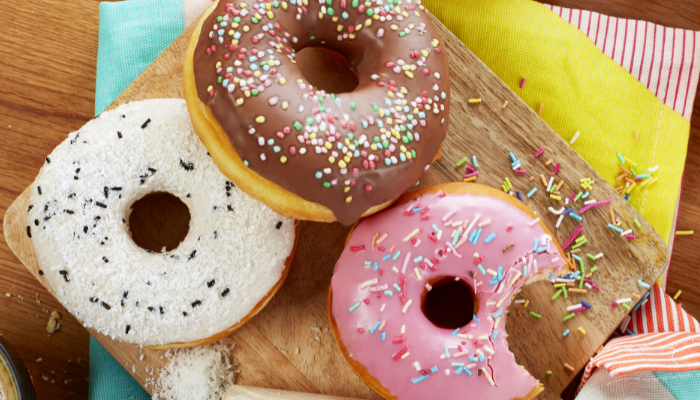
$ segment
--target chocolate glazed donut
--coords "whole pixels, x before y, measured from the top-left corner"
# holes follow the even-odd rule
[[[260,176],[308,201],[328,207],[342,224],[351,224],[371,208],[391,201],[417,182],[435,158],[445,137],[449,120],[449,92],[447,58],[441,41],[420,1],[402,0],[367,1],[349,0],[310,1],[306,0],[218,2],[204,21],[193,55],[193,70],[198,99],[207,106],[245,165]],[[303,77],[295,60],[296,52],[307,47],[321,47],[341,54],[356,70],[359,83],[353,92],[339,94],[328,93],[312,86]]]

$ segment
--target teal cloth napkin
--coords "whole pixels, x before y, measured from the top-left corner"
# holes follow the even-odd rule
[[[93,400],[149,400],[150,396],[140,385],[93,337],[90,337],[90,371],[89,390],[88,399]]]
[[[182,0],[130,0],[119,2],[101,2],[99,9],[99,34],[96,87],[95,114],[99,114],[185,29],[185,20]]]
[[[185,28],[182,0],[129,0],[121,2],[102,2],[99,8],[99,35],[95,105],[95,115],[100,114]],[[89,400],[147,400],[151,397],[129,374],[95,339],[90,337],[90,369]]]

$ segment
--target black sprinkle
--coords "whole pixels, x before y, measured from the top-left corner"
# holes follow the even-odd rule
[[[50,163],[51,161],[49,157],[46,157],[46,163]]]
[[[122,217],[122,222],[125,223],[126,223],[125,219],[123,218]]]
[[[105,185],[103,190],[104,192],[105,198],[108,198],[109,194],[109,188],[106,186]]]
[[[106,310],[110,310],[111,308],[111,306],[103,301],[102,300],[101,304]]]
[[[189,261],[190,260],[196,256],[196,254],[197,250],[194,250],[189,256],[187,260]]]
[[[131,329],[131,326],[129,325],[127,325],[125,331],[126,334],[128,334]]]
[[[42,219],[45,221],[46,221],[50,219],[51,217],[52,216],[47,216]]]
[[[79,173],[81,169],[82,168],[77,168],[75,171],[75,173]]]
[[[91,297],[90,296],[90,300],[89,298],[90,302],[91,302],[95,303],[99,301],[99,298]]]
[[[191,196],[190,193],[187,193],[186,196],[188,198],[192,197]]]
[[[160,314],[164,314],[165,312],[164,313],[164,308],[161,306],[159,306],[159,308]]]
[[[49,206],[48,205],[48,201],[45,205],[44,210],[45,212],[48,211]]]
[[[74,180],[79,180],[79,178],[76,174],[76,176],[74,176]]]
[[[145,183],[146,179],[152,176],[157,170],[153,168],[148,168],[147,172],[141,175],[139,175],[140,180],[140,184],[141,184]]]
[[[154,307],[150,307],[149,305],[148,310],[151,311],[155,311],[155,308]]]
[[[217,206],[213,206],[213,210],[217,210],[219,208]]]
[[[278,221],[278,223],[276,225],[276,229],[278,229],[279,230],[282,226],[283,225],[282,221]]]
[[[183,316],[186,316],[184,317],[188,316],[188,313],[187,312],[183,312]]]
[[[125,115],[121,115],[121,118],[125,118]]]
[[[73,140],[70,141],[70,145],[72,145],[77,141],[79,136],[79,132],[78,132]]]
[[[97,216],[93,219],[96,221],[99,221],[101,218],[101,216]]]
[[[40,276],[43,276],[44,274],[43,270],[39,270],[38,272]]]
[[[230,211],[234,211],[234,210],[230,204],[227,205],[227,210]]]
[[[114,186],[113,188],[112,186],[110,190],[117,191],[121,191],[122,189],[122,187]]]
[[[128,296],[129,291],[128,293],[128,291],[124,291],[123,293],[123,297],[125,300]]]
[[[117,134],[119,139],[123,138],[122,137],[122,133],[118,131]]]
[[[213,286],[214,286],[215,282],[215,279],[212,280],[207,283],[207,287],[210,288]]]
[[[69,279],[67,274],[64,274],[63,277],[64,277],[64,281],[66,282],[70,282],[70,279]]]
[[[83,230],[85,234],[86,233],[88,232],[88,226],[84,226]]]
[[[186,171],[190,171],[194,169],[194,164],[190,162],[191,163],[187,163],[180,159],[180,164],[185,170]]]
[[[75,197],[76,194],[74,193],[72,193],[68,195],[68,197],[69,199]]]
[[[151,284],[150,280],[145,283],[149,286],[151,286]]]
[[[201,301],[200,300],[196,300],[196,301],[192,303],[192,306],[193,308],[198,306],[201,305]]]
[[[30,212],[34,206],[33,205],[29,205],[28,208],[28,212]]]
[[[74,214],[74,211],[69,209],[64,209],[64,213],[70,214]]]
[[[230,290],[231,289],[227,288],[221,293],[222,298],[223,297],[227,296],[230,292]]]
[[[139,301],[136,301],[135,303],[136,307],[139,307]]]
[[[151,121],[151,120],[149,117],[141,126],[142,129],[145,129]]]
[[[37,186],[38,194],[41,195],[42,193],[41,187],[39,186]]]
[[[109,263],[109,261],[104,255],[102,258],[105,263]]]
[[[214,231],[214,237],[215,239],[218,238],[218,231]]]
[[[231,189],[235,187],[235,186],[232,182],[228,181],[226,181],[225,186],[226,196],[229,197],[231,196],[231,192],[230,194]]]
[[[38,226],[39,224],[39,220],[37,219],[34,220],[35,226]]]
[[[98,202],[96,200],[95,205],[96,205],[103,208],[107,208],[107,205],[103,204],[104,203]]]
[[[32,237],[31,234],[31,227],[29,226],[28,225],[26,229],[27,235],[30,239]]]
[[[59,274],[63,275],[67,275],[68,272],[65,270],[61,270],[60,269]]]

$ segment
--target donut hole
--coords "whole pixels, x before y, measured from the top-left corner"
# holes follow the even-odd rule
[[[428,285],[432,286],[431,290],[425,289],[422,298],[422,310],[427,319],[439,328],[450,329],[460,328],[471,322],[478,309],[478,300],[472,287],[468,282],[463,279],[453,276],[442,276],[428,281]]]
[[[189,209],[178,197],[166,192],[155,192],[146,195],[132,204],[129,219],[129,228],[133,241],[141,248],[155,252],[170,251],[175,248],[184,240],[188,233],[191,217]]]
[[[306,47],[295,53],[295,59],[298,68],[304,78],[317,89],[336,94],[352,92],[359,85],[359,74],[356,68],[340,53],[321,47]]]

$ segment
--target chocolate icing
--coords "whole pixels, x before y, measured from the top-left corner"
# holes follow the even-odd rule
[[[194,73],[198,96],[210,109],[238,154],[254,172],[305,199],[329,207],[343,224],[352,224],[369,208],[394,199],[417,182],[435,157],[448,128],[449,94],[447,59],[440,39],[420,1],[368,2],[329,0],[323,4],[308,0],[280,1],[220,1],[205,21],[194,54]],[[340,53],[358,70],[359,84],[354,91],[336,96],[311,87],[292,60],[298,50],[320,46]]]

